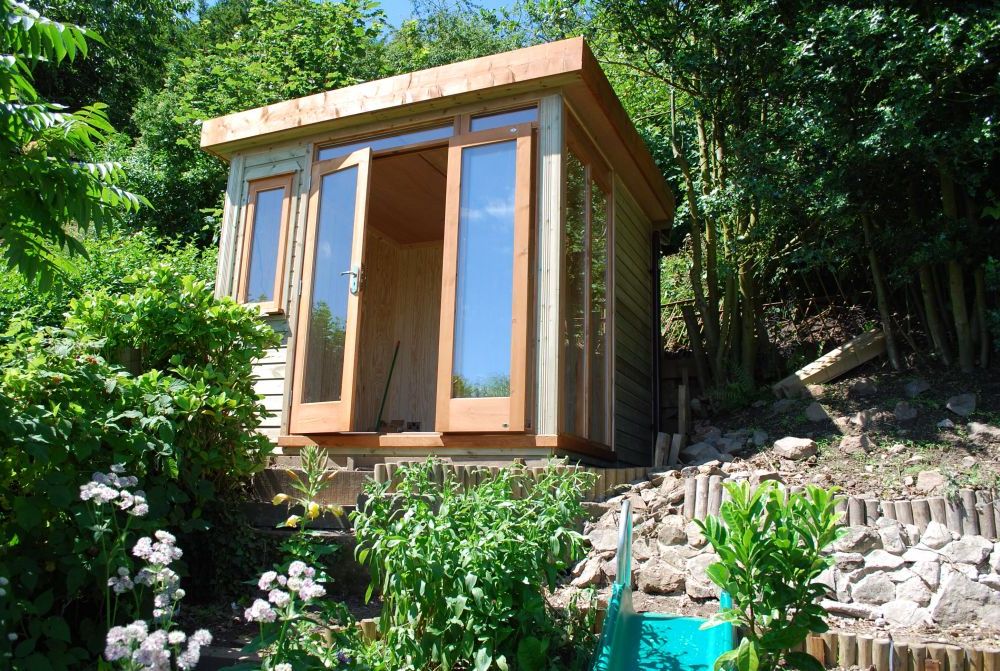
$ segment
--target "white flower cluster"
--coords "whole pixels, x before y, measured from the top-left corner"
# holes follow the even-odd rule
[[[117,506],[132,515],[140,517],[146,515],[149,510],[145,492],[141,490],[129,491],[125,488],[134,487],[138,484],[138,477],[122,475],[124,468],[124,464],[116,464],[111,467],[111,472],[105,474],[98,472],[93,473],[90,481],[80,487],[80,499],[84,501],[94,501],[97,505],[101,505],[117,501]]]
[[[117,575],[108,579],[108,586],[112,588],[115,594],[122,594],[133,589],[134,588],[134,584],[126,567],[120,567],[117,571]]]
[[[129,661],[133,667],[148,671],[171,671],[171,657],[176,659],[177,669],[187,670],[195,668],[200,658],[201,647],[209,645],[212,639],[211,634],[205,629],[198,630],[188,638],[182,631],[157,630],[150,633],[146,621],[138,620],[126,626],[117,626],[110,629],[106,638],[105,659],[110,662],[121,661]],[[180,650],[186,640],[187,644],[186,649]]]
[[[156,541],[149,537],[140,538],[133,548],[133,555],[142,559],[153,565],[166,566],[179,559],[183,556],[182,550],[176,546],[176,538],[171,534],[163,530],[159,530],[154,533]]]
[[[318,598],[326,594],[324,587],[315,581],[316,570],[301,561],[293,561],[289,567],[287,577],[274,571],[266,571],[260,578],[258,582],[259,589],[268,592],[268,600],[257,598],[250,608],[245,609],[244,616],[248,622],[270,623],[277,619],[275,608],[281,609],[290,604],[294,592],[303,602]]]
[[[135,582],[151,587],[154,593],[153,606],[153,619],[158,622],[169,620],[173,615],[176,604],[185,596],[184,590],[179,587],[180,581],[179,576],[168,566],[183,555],[180,548],[176,547],[176,538],[166,531],[159,530],[154,533],[156,541],[149,537],[140,538],[133,547],[132,552],[136,557],[146,560],[150,565],[141,569],[135,578]]]
[[[5,588],[9,585],[9,581],[6,577],[0,576],[0,597],[6,596],[7,592]]]

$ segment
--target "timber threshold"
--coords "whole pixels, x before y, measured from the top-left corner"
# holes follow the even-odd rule
[[[613,458],[613,451],[607,446],[564,434],[554,435],[540,435],[509,433],[466,433],[412,432],[381,434],[370,432],[346,432],[342,433],[301,435],[296,434],[279,436],[278,447],[294,447],[317,446],[336,449],[377,448],[411,448],[415,450],[432,450],[436,448],[468,450],[487,449],[493,450],[502,449],[516,450],[531,449],[559,450],[600,458]]]

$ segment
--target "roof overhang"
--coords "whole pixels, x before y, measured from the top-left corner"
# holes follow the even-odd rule
[[[226,160],[238,151],[291,141],[378,122],[392,121],[476,101],[490,101],[529,93],[561,90],[571,106],[584,116],[584,123],[651,221],[661,222],[673,219],[674,199],[661,173],[583,38],[573,38],[368,82],[223,116],[203,122],[200,147]]]

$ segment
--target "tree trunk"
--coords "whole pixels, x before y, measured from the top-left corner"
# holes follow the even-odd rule
[[[953,257],[948,261],[949,292],[951,301],[952,313],[958,347],[959,368],[964,372],[972,372],[974,365],[974,350],[965,294],[965,285],[963,268],[959,260]],[[954,181],[948,169],[941,166],[940,173],[942,208],[948,223],[953,226],[957,223],[958,213]]]
[[[891,323],[891,316],[888,304],[887,290],[876,252],[873,245],[872,234],[872,225],[868,214],[861,215],[866,247],[879,311],[885,337],[887,354],[890,364],[894,370],[899,371],[902,367],[899,353]]]
[[[755,380],[756,366],[757,343],[755,335],[756,313],[754,302],[752,271],[750,261],[745,261],[740,265],[739,274],[739,288],[741,299],[741,365],[744,372],[751,381]]]
[[[922,300],[927,326],[934,348],[940,359],[945,365],[951,367],[953,360],[946,333],[937,306],[937,302],[934,295],[934,281],[931,267],[926,263],[919,266],[919,276]]]
[[[979,265],[974,272],[975,296],[975,308],[979,330],[980,351],[979,356],[979,366],[984,369],[988,368],[991,354],[992,345],[987,320],[986,306],[985,269],[983,265]]]

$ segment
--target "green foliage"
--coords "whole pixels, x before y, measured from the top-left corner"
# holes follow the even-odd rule
[[[16,668],[36,668],[40,657],[54,669],[75,668],[102,648],[106,612],[102,606],[105,587],[95,519],[78,495],[81,477],[119,463],[144,480],[151,524],[163,524],[188,533],[206,529],[204,507],[262,465],[270,444],[253,432],[265,413],[252,389],[250,363],[278,338],[252,314],[228,300],[216,301],[204,283],[173,274],[163,263],[143,272],[132,294],[116,297],[103,293],[75,300],[65,328],[30,329],[24,321],[15,323],[0,346],[0,541],[0,575],[9,576],[15,614],[9,619],[20,641],[13,651]],[[108,362],[137,344],[136,376]],[[132,528],[148,531],[138,519]]]
[[[726,483],[731,500],[723,504],[719,518],[712,516],[697,523],[720,559],[707,568],[708,577],[733,598],[734,607],[721,610],[706,626],[726,621],[739,628],[744,637],[737,648],[720,656],[714,668],[741,671],[763,671],[778,668],[780,664],[805,671],[819,671],[822,667],[809,655],[789,651],[803,642],[809,634],[826,632],[825,612],[817,603],[828,589],[816,581],[821,572],[832,564],[832,558],[822,552],[844,532],[837,524],[839,515],[834,509],[833,492],[809,484],[804,492],[788,494],[771,481],[766,481],[753,490],[748,483]]]
[[[0,0],[0,77],[0,154],[4,159],[0,164],[0,237],[4,241],[3,254],[8,264],[32,278],[38,274],[45,285],[68,264],[56,251],[64,249],[72,256],[86,251],[69,226],[73,224],[84,229],[92,225],[99,229],[123,213],[136,212],[144,199],[119,187],[126,174],[117,162],[89,162],[89,158],[113,130],[106,117],[104,104],[95,104],[72,113],[41,98],[33,85],[33,71],[41,60],[57,64],[88,56],[89,41],[100,38],[80,27],[54,22],[16,0]]]
[[[542,591],[554,587],[558,577],[582,552],[582,536],[571,528],[581,516],[580,491],[585,490],[592,475],[579,472],[567,473],[549,465],[534,483],[521,471],[506,469],[465,492],[451,476],[439,487],[432,477],[441,464],[431,461],[399,470],[399,485],[371,483],[366,490],[368,502],[351,515],[358,541],[358,560],[370,567],[373,576],[369,594],[378,588],[383,604],[380,625],[382,640],[366,653],[375,668],[398,669],[544,669],[561,659],[566,668],[577,668],[584,660],[574,653],[574,647],[588,649],[592,640],[580,630],[560,626]],[[515,498],[514,491],[519,484],[527,485],[524,498]]]
[[[17,271],[0,271],[0,332],[5,331],[17,315],[37,326],[61,326],[71,300],[89,292],[104,290],[111,294],[125,293],[131,286],[126,278],[167,258],[176,272],[208,281],[214,277],[216,266],[216,248],[202,250],[190,242],[159,240],[150,233],[142,231],[131,233],[113,231],[101,236],[85,236],[81,240],[87,256],[77,258],[72,267],[49,288],[43,291]]]

